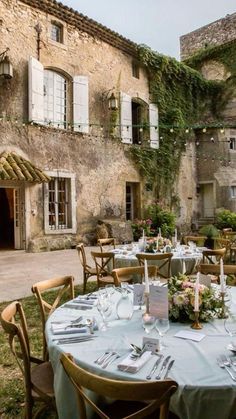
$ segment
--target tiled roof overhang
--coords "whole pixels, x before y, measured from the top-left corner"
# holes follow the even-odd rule
[[[50,177],[46,175],[43,171],[34,166],[32,163],[20,156],[12,152],[4,152],[0,154],[0,180],[20,181],[35,182],[37,183],[48,182],[50,181]]]
[[[20,1],[40,10],[48,14],[48,13],[76,27],[76,28],[85,32],[92,36],[94,36],[111,45],[137,58],[137,44],[124,37],[99,23],[78,12],[71,8],[70,8],[55,0],[22,0]]]

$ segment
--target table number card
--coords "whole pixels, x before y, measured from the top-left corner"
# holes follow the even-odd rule
[[[168,318],[168,311],[169,313],[168,306],[168,288],[166,287],[162,287],[151,285],[150,286],[150,314],[160,319],[163,318]]]
[[[143,348],[145,345],[145,349],[148,351],[151,351],[152,353],[153,354],[159,351],[160,350],[159,339],[155,338],[143,337]]]
[[[144,284],[134,284],[133,291],[133,305],[136,306],[141,306],[145,303],[144,298],[144,288],[145,288]]]
[[[209,288],[211,288],[211,277],[209,275],[205,275],[201,273],[200,272],[199,279],[199,283],[208,287]]]

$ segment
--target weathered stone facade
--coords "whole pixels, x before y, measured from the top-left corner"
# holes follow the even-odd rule
[[[30,251],[41,251],[74,246],[80,239],[87,243],[94,243],[96,239],[95,231],[98,220],[113,220],[114,231],[119,241],[130,239],[130,227],[126,223],[126,185],[131,184],[136,194],[136,207],[134,213],[135,217],[141,217],[144,205],[152,200],[151,193],[145,191],[144,181],[129,154],[130,145],[121,142],[120,121],[120,108],[115,115],[115,128],[110,130],[111,112],[108,108],[108,99],[112,91],[118,98],[122,92],[135,100],[135,104],[144,103],[147,109],[150,105],[148,76],[143,66],[139,67],[139,79],[132,76],[132,64],[136,58],[136,45],[131,42],[74,11],[52,0],[0,0],[0,52],[9,47],[8,55],[13,65],[14,74],[12,80],[0,79],[0,154],[5,151],[13,151],[36,165],[52,177],[67,179],[70,188],[69,195],[71,213],[68,228],[50,229],[47,223],[50,218],[48,202],[51,196],[47,185],[15,181],[0,181],[0,188],[10,188],[15,194],[15,227],[14,248],[24,248]],[[34,57],[34,62],[38,62],[43,68],[63,75],[67,82],[66,101],[66,110],[67,124],[66,129],[61,129],[53,124],[29,123],[29,84],[30,74],[28,69],[30,57]],[[89,85],[89,121],[83,133],[73,130],[74,103],[73,90],[74,78],[78,76],[87,76]],[[181,223],[189,222],[195,202],[193,194],[180,187],[180,197],[183,210],[180,215]],[[188,183],[189,189],[195,191],[195,179],[185,174],[193,169],[186,159],[184,166],[183,175]],[[51,39],[51,25],[56,22],[63,34],[63,42],[57,42]]]
[[[219,45],[235,40],[236,17],[236,13],[230,15],[226,15],[226,17],[204,26],[196,30],[184,35],[180,37],[180,46],[181,60],[183,60],[194,54],[197,50],[210,46]]]
[[[200,129],[196,131],[196,149],[198,192],[198,207],[197,218],[206,218],[213,219],[218,210],[224,208],[228,209],[232,211],[236,211],[236,201],[234,191],[236,184],[236,151],[235,149],[236,129],[226,128],[235,125],[236,117],[236,88],[235,93],[226,106],[222,116],[222,127],[217,129]],[[206,46],[219,46],[236,41],[236,13],[235,13],[181,37],[180,41],[181,45],[181,56],[184,60]],[[207,80],[226,81],[232,76],[229,71],[223,63],[217,60],[217,55],[215,51],[213,59],[206,59],[202,62],[201,73]]]

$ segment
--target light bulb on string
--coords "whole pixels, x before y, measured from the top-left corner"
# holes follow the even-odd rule
[[[214,137],[211,137],[210,139],[213,144],[215,142]]]
[[[173,133],[174,131],[174,129],[172,128],[170,128],[170,133]]]
[[[189,133],[189,128],[186,128],[185,131],[185,133]]]
[[[200,146],[198,145],[200,144],[198,140],[196,142],[196,146]]]
[[[143,127],[139,128],[139,132],[143,132],[143,128],[141,128]]]
[[[207,129],[205,128],[203,128],[202,131],[204,133],[206,133]]]
[[[225,131],[224,128],[221,128],[220,131],[220,133],[224,134]]]

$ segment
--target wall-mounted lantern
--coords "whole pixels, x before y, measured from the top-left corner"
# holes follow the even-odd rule
[[[115,96],[113,92],[112,92],[111,96],[108,99],[108,106],[110,110],[117,110],[118,108],[118,100]]]
[[[0,53],[0,77],[2,77],[6,79],[11,79],[13,76],[13,67],[8,56],[7,55],[8,50],[9,52],[9,48],[7,48],[4,52]]]

